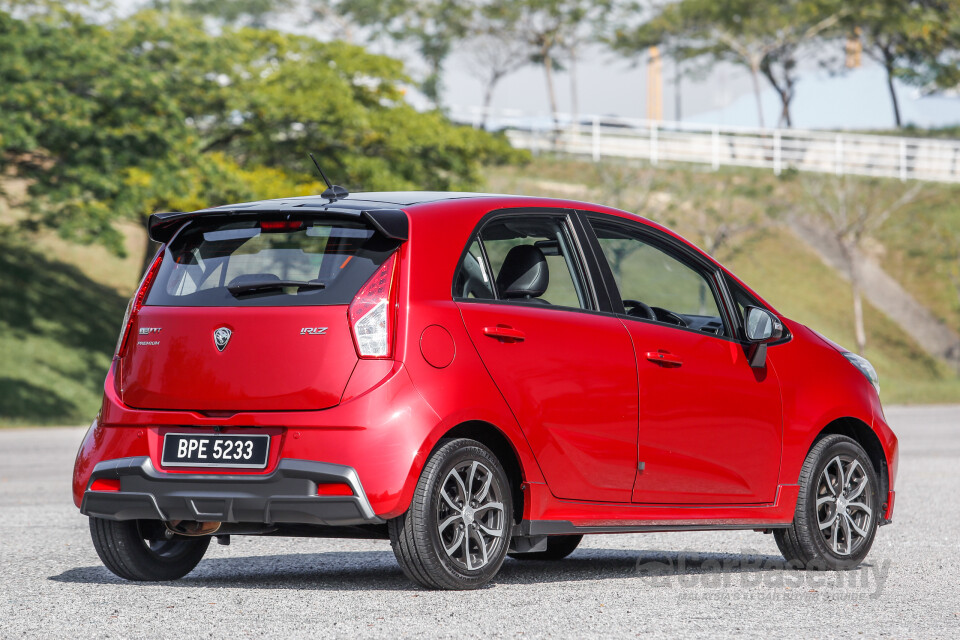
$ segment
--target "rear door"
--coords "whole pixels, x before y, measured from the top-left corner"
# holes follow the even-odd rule
[[[524,212],[499,216],[485,224],[466,252],[454,285],[456,298],[470,336],[488,370],[517,419],[534,452],[552,493],[566,499],[629,502],[636,472],[637,390],[635,360],[629,336],[617,317],[598,312],[598,301],[586,276],[583,259],[574,238],[572,222],[563,212],[536,215]]]
[[[606,258],[607,274],[624,308],[622,318],[636,349],[639,384],[639,463],[643,469],[637,475],[633,502],[659,504],[754,504],[774,501],[780,465],[782,430],[780,387],[772,363],[761,369],[752,369],[725,308],[718,272],[714,267],[677,241],[651,229],[605,216],[590,217],[601,254]]]
[[[130,342],[119,369],[122,400],[135,408],[210,411],[259,411],[323,409],[337,404],[358,360],[347,318],[347,308],[357,291],[398,246],[358,220],[307,218],[297,220],[234,216],[228,219],[197,219],[187,224],[166,248],[159,271],[142,309],[137,315]]]

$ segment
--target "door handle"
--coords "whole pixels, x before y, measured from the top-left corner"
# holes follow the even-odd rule
[[[511,327],[503,325],[483,327],[483,332],[486,336],[510,343],[515,342],[522,342],[526,338],[524,333]]]
[[[666,367],[680,367],[683,363],[682,359],[677,356],[665,351],[650,351],[645,354],[646,359],[659,365]]]

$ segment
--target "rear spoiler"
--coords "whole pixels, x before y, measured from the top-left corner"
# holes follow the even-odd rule
[[[192,212],[170,212],[154,213],[149,216],[148,227],[150,239],[158,243],[167,243],[183,225],[187,221],[201,217],[228,217],[244,214],[284,215],[350,218],[363,220],[384,236],[395,240],[404,241],[408,240],[408,216],[403,210],[390,208],[376,209],[328,208],[307,208],[300,206],[292,207],[286,206],[266,208],[245,206],[241,207],[225,207],[199,210]]]

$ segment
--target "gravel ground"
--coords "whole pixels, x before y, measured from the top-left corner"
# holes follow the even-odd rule
[[[960,407],[893,408],[886,412],[902,443],[895,523],[881,529],[868,561],[857,571],[813,573],[785,571],[772,536],[748,532],[712,532],[589,536],[573,555],[560,563],[506,561],[496,583],[475,592],[431,592],[412,586],[400,572],[387,541],[371,541],[234,537],[231,546],[213,545],[195,572],[175,583],[145,585],[119,581],[102,566],[91,545],[86,522],[71,503],[69,479],[82,429],[4,430],[0,438],[0,637],[318,637],[474,636],[858,637],[958,637],[960,633],[960,559],[958,490],[960,485]]]

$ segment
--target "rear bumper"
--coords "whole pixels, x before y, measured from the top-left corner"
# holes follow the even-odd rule
[[[293,523],[338,526],[384,523],[375,514],[361,485],[357,472],[351,467],[321,462],[293,459],[282,459],[273,472],[266,475],[171,474],[157,471],[148,456],[114,459],[95,464],[80,507],[82,514],[113,520],[141,519],[204,521],[236,523]],[[346,483],[352,488],[354,496],[317,496],[317,485],[322,483]],[[88,488],[98,479],[120,480],[120,491],[92,491]]]

